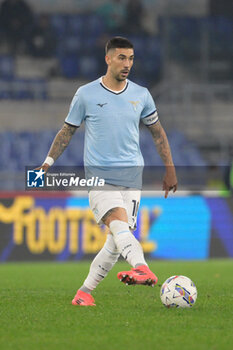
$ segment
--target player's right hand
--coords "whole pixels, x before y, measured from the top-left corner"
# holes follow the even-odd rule
[[[169,166],[167,167],[166,168],[166,172],[163,181],[163,189],[165,192],[165,198],[167,198],[170,190],[171,191],[176,192],[178,185],[176,174],[176,171],[174,166]]]
[[[50,168],[49,164],[45,163],[39,167],[38,167],[33,170],[40,170],[41,169],[45,171],[46,174],[49,168]]]

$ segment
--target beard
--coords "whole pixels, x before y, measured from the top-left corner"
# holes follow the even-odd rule
[[[125,81],[128,77],[129,73],[128,71],[128,74],[124,75],[123,75],[121,71],[120,73],[116,75],[115,79],[120,82],[123,81]]]
[[[120,82],[122,81],[124,81],[128,78],[127,77],[123,77],[118,76],[117,75],[116,80]]]

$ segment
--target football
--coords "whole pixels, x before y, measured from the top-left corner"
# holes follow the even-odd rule
[[[161,300],[165,307],[170,308],[188,308],[193,307],[196,301],[197,297],[197,289],[195,285],[192,280],[185,276],[180,275],[180,276],[176,275],[169,278],[164,282],[161,288],[160,292],[160,296]]]

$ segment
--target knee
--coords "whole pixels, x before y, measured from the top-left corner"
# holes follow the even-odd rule
[[[118,207],[110,210],[106,213],[102,219],[105,225],[109,226],[112,221],[117,220],[122,221],[128,224],[128,218],[126,210],[123,208]]]

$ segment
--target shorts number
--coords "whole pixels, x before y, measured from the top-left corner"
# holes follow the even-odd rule
[[[136,218],[139,206],[139,201],[133,200],[132,199],[133,204],[132,217]]]

